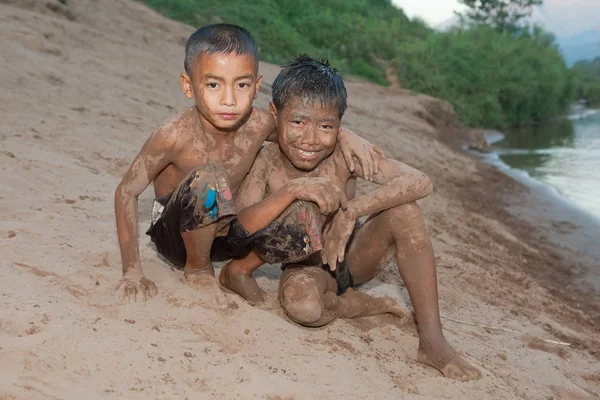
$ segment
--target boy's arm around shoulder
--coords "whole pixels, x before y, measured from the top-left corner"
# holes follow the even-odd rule
[[[127,298],[131,301],[135,301],[138,292],[143,291],[139,294],[154,296],[158,292],[153,282],[144,277],[139,255],[138,236],[138,219],[137,215],[138,209],[138,197],[158,175],[162,170],[175,160],[178,152],[178,142],[176,133],[158,127],[152,134],[143,146],[118,185],[115,191],[115,209],[116,223],[122,260],[123,273],[124,277],[117,289],[122,298]]]

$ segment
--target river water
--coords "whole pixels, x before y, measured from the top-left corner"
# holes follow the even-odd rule
[[[543,124],[515,129],[503,132],[505,136],[489,134],[487,139],[493,141],[495,163],[508,167],[514,172],[521,172],[536,180],[549,185],[571,202],[600,218],[600,110],[592,110],[581,108],[574,108],[570,117],[553,120]]]

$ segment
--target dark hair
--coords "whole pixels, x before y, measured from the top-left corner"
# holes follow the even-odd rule
[[[230,24],[215,24],[202,27],[190,36],[186,43],[185,50],[186,51],[184,65],[185,71],[191,75],[192,66],[197,56],[203,53],[213,54],[216,53],[224,53],[226,54],[235,53],[239,55],[250,55],[254,58],[257,65],[259,60],[257,44],[254,38],[248,30],[239,26]]]
[[[338,109],[340,120],[347,109],[347,94],[343,79],[336,69],[330,66],[326,59],[319,61],[305,54],[302,54],[283,67],[281,71],[272,84],[272,92],[273,102],[277,110],[281,111],[288,101],[294,97],[307,98],[311,101],[320,101],[322,105],[334,106]]]

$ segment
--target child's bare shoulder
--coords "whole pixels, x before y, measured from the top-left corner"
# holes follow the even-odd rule
[[[278,160],[279,148],[278,144],[274,143],[265,143],[261,148],[254,162],[255,165],[260,165],[265,166],[271,164],[273,164],[275,160]]]
[[[175,133],[182,133],[188,131],[193,128],[194,124],[198,124],[198,117],[196,113],[195,107],[190,107],[183,110],[177,114],[170,117],[163,122],[162,122],[160,126],[156,128],[155,132],[160,132],[160,134],[167,135]]]
[[[247,128],[260,137],[266,139],[270,134],[274,132],[276,127],[275,122],[273,117],[269,111],[258,107],[253,107],[252,112],[248,121],[246,124]]]
[[[338,170],[346,172],[351,173],[345,158],[339,144],[338,144],[333,152],[329,158],[329,160],[334,167]],[[355,164],[359,164],[358,159],[354,157]]]
[[[153,132],[151,137],[155,147],[168,148],[175,146],[178,142],[182,142],[182,140],[193,133],[193,129],[195,118],[197,118],[194,107],[190,107],[173,116],[170,117],[158,126]]]

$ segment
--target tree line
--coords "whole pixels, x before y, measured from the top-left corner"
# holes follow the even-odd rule
[[[522,25],[522,21],[541,0],[462,0],[469,10],[461,16],[463,24],[446,32],[435,31],[418,18],[411,20],[389,0],[287,0],[143,0],[166,16],[196,26],[219,22],[227,22],[242,25],[252,32],[259,45],[262,60],[279,64],[301,53],[328,58],[333,65],[345,73],[361,77],[378,84],[387,85],[386,73],[393,71],[404,88],[442,98],[450,102],[463,122],[472,126],[502,128],[547,119],[564,111],[575,95],[576,75],[568,69],[558,49],[553,35],[539,27]]]

